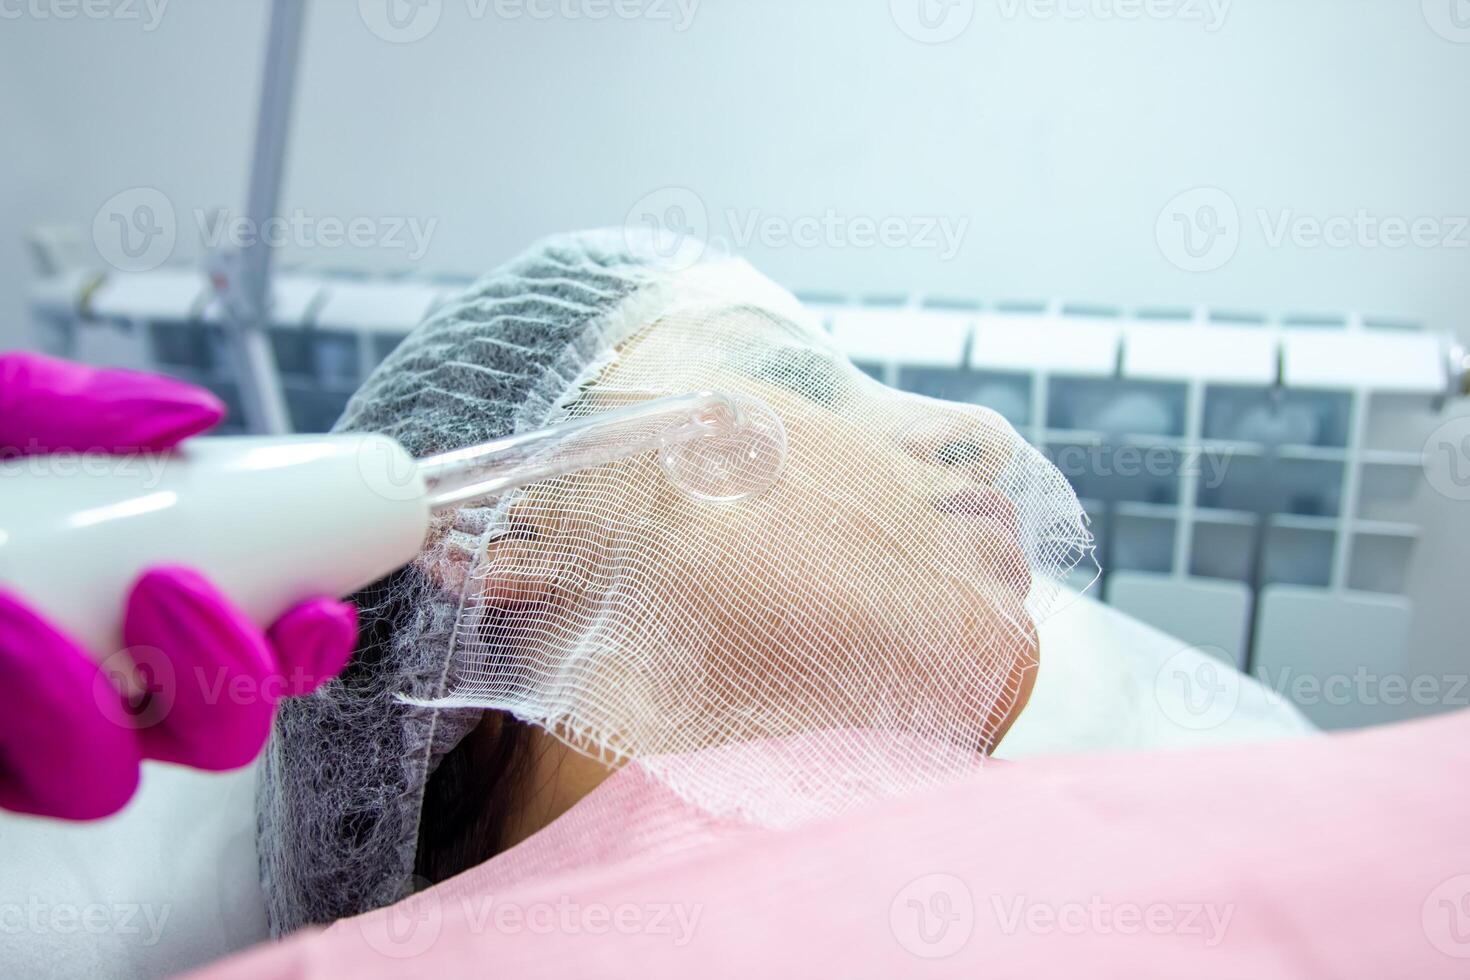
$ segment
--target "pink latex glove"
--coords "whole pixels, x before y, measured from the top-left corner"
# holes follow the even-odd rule
[[[143,757],[212,770],[236,768],[254,759],[268,735],[275,705],[281,697],[307,693],[342,670],[357,639],[355,607],[327,597],[297,605],[265,632],[255,626],[197,572],[172,566],[150,569],[133,585],[123,617],[126,649],[99,664],[65,634],[65,624],[48,623],[0,585],[0,808],[71,819],[99,818],[120,809],[135,792]],[[169,379],[133,372],[92,368],[33,354],[0,354],[0,458],[65,451],[110,453],[164,450],[215,425],[225,414],[221,403],[206,391]]]

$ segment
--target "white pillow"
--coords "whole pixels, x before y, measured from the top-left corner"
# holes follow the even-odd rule
[[[1185,643],[1091,598],[1073,594],[1058,601],[1065,604],[1039,627],[1041,656],[1038,675],[1029,703],[995,752],[997,758],[1017,759],[1036,756],[1195,746],[1268,740],[1311,733],[1317,730],[1287,698],[1270,691],[1253,678]]]

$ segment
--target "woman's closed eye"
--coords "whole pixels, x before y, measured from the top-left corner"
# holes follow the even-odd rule
[[[755,379],[778,385],[825,407],[835,407],[842,398],[849,368],[838,364],[830,355],[814,350],[790,347],[776,349],[766,353],[747,371]]]

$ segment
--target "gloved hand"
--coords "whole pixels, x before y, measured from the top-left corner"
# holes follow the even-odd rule
[[[118,810],[137,789],[140,759],[150,758],[211,770],[241,767],[257,755],[267,736],[278,699],[308,692],[343,669],[356,642],[356,611],[351,605],[324,597],[299,604],[263,633],[196,572],[179,566],[150,569],[134,585],[125,608],[123,633],[128,649],[99,664],[66,635],[66,623],[48,623],[0,585],[0,808],[71,819],[99,818]],[[0,354],[0,458],[61,452],[160,452],[215,425],[225,412],[220,402],[207,392],[173,380],[133,372],[97,369],[32,354]]]

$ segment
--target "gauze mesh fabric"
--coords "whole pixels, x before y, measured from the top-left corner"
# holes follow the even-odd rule
[[[348,673],[312,696],[284,704],[263,769],[259,824],[262,877],[276,934],[389,903],[409,892],[423,788],[436,763],[491,708],[540,725],[585,752],[643,767],[685,799],[712,812],[777,827],[977,766],[1008,721],[1037,658],[1035,629],[1063,573],[1089,549],[1084,516],[1064,477],[992,411],[891,391],[852,367],[795,299],[737,259],[715,258],[686,268],[616,231],[548,239],[420,326],[354,397],[338,429],[385,431],[422,456],[656,397],[710,388],[757,400],[781,419],[788,439],[785,471],[769,491],[732,505],[687,496],[649,455],[541,483],[442,520],[416,563],[360,597],[365,641]]]
[[[510,496],[494,511],[466,576],[445,694],[434,705],[506,710],[590,754],[644,766],[697,806],[767,826],[785,826],[977,766],[1007,725],[1037,657],[1035,622],[1048,608],[1061,577],[1089,547],[1083,512],[1061,473],[993,411],[888,389],[852,366],[798,302],[740,261],[725,260],[682,272],[661,285],[640,320],[624,320],[608,361],[564,400],[551,421],[598,414],[637,400],[711,388],[758,400],[785,423],[786,468],[774,487],[754,498],[725,506],[690,497],[671,482],[651,454],[548,481]],[[759,742],[775,747],[787,763],[774,770],[738,747]]]

